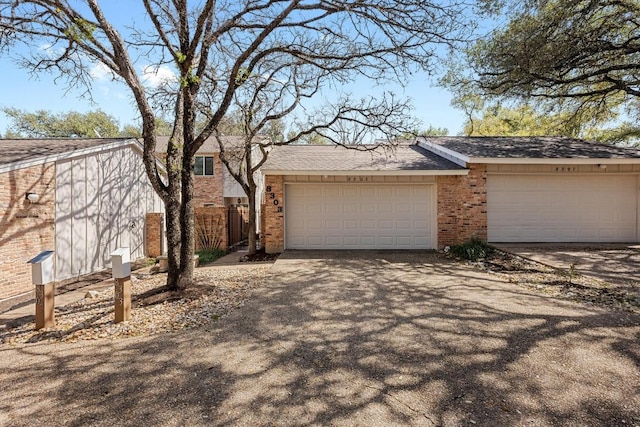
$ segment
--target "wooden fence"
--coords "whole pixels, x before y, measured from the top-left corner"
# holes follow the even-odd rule
[[[228,242],[229,246],[236,244],[248,238],[248,228],[249,224],[248,220],[249,214],[249,209],[245,206],[232,206],[228,208],[227,214],[228,234]]]

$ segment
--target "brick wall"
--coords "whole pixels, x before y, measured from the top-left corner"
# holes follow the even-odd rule
[[[218,153],[202,154],[198,152],[198,156],[214,156],[214,176],[194,176],[194,201],[196,207],[202,207],[209,204],[213,204],[216,206],[224,206],[223,187],[223,174],[225,166],[220,159]]]
[[[164,213],[159,213],[151,212],[146,214],[145,227],[145,255],[148,257],[157,257],[162,255],[162,233],[164,225]]]
[[[460,186],[461,176],[437,176],[437,239],[439,248],[457,243],[458,239],[458,191]]]
[[[470,238],[475,237],[486,240],[487,236],[486,164],[469,165],[469,174],[465,176],[441,176],[437,177],[438,195],[438,248],[463,242]]]
[[[266,218],[264,213],[265,211],[265,207],[266,205],[264,203],[260,205],[260,219],[259,217],[260,225],[260,231],[259,235],[260,241],[260,248],[265,248],[266,240]],[[260,195],[256,195],[256,198],[259,198]]]
[[[274,176],[266,175],[264,185],[265,193],[265,203],[262,212],[264,216],[264,225],[262,232],[264,235],[264,245],[266,253],[279,253],[284,251],[284,204],[283,181],[282,176]]]
[[[53,250],[55,238],[55,166],[53,162],[47,164],[21,169],[0,174],[0,300],[22,294],[33,290],[31,275],[31,266],[26,262],[44,250]],[[25,197],[27,192],[33,192],[39,194],[39,200],[35,203],[28,202]]]

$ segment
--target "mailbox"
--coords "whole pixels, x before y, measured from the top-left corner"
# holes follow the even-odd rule
[[[28,262],[32,264],[32,280],[34,285],[43,285],[54,281],[54,270],[53,255],[54,251],[49,250],[42,252]]]
[[[113,277],[117,279],[125,278],[130,276],[131,272],[130,259],[130,253],[128,247],[122,247],[124,248],[119,248],[111,254],[112,260],[112,269]]]

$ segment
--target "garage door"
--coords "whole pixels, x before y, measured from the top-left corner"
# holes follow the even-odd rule
[[[487,183],[488,239],[493,242],[635,242],[637,238],[638,196],[638,178],[632,175],[588,176],[584,175],[566,176],[544,175],[488,175]]]
[[[285,246],[291,249],[431,249],[436,246],[435,229],[435,185],[305,184],[287,184],[285,188]]]

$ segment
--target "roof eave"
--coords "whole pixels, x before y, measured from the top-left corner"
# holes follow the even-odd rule
[[[416,143],[419,147],[423,148],[437,155],[458,165],[466,168],[470,158],[458,152],[454,151],[428,141],[423,138],[417,138]]]
[[[262,168],[263,175],[298,175],[321,176],[350,176],[357,175],[380,176],[430,176],[453,175],[468,175],[469,169],[437,170],[294,170],[266,169]]]
[[[25,168],[68,159],[110,149],[123,147],[138,142],[133,139],[125,139],[109,143],[60,153],[52,155],[47,155],[39,156],[26,160],[9,163],[4,165],[0,165],[0,173],[8,172]]]
[[[581,164],[583,165],[588,164],[594,165],[601,164],[640,164],[640,158],[528,158],[506,158],[484,157],[474,157],[469,159],[468,163],[477,164],[553,164]]]

